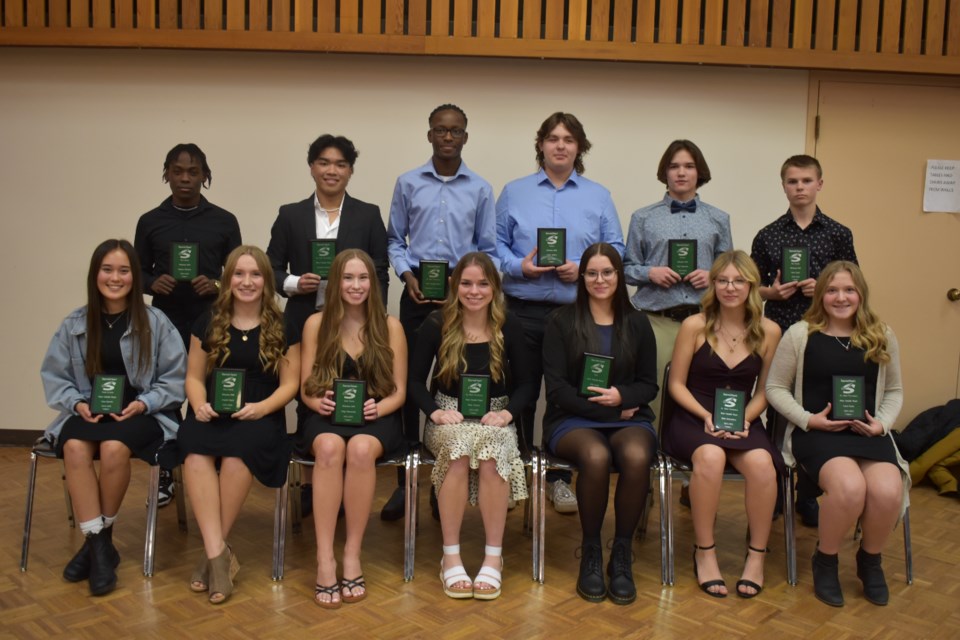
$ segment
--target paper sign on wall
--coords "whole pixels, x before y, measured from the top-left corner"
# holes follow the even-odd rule
[[[960,160],[938,160],[928,159],[925,178],[923,206],[923,212],[930,212],[960,213],[960,170]]]

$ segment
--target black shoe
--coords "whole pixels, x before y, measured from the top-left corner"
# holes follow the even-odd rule
[[[602,549],[600,543],[584,543],[580,549],[581,553],[579,575],[576,590],[579,596],[590,602],[602,602],[606,596],[606,588],[602,571]]]
[[[716,598],[726,598],[728,593],[710,591],[711,588],[717,586],[726,587],[724,580],[720,579],[708,580],[702,583],[699,580],[699,573],[696,555],[696,551],[705,551],[715,549],[716,543],[706,546],[700,546],[694,543],[693,556],[693,567],[695,578],[700,589],[709,596]]]
[[[690,508],[691,506],[689,491],[689,484],[685,484],[681,486],[680,498],[679,501],[681,505]]]
[[[173,481],[171,470],[161,468],[159,474],[158,497],[157,507],[163,507],[171,503],[175,494],[175,485]]]
[[[812,557],[812,569],[815,595],[821,601],[831,606],[840,607],[844,605],[844,600],[838,576],[838,554],[824,554],[817,549]]]
[[[86,540],[88,544],[90,565],[89,572],[89,586],[91,594],[95,596],[104,595],[114,590],[117,582],[114,560],[118,554],[112,543],[110,529],[108,528],[87,536]]]
[[[625,605],[635,602],[637,594],[632,572],[633,553],[630,539],[615,538],[613,542],[610,561],[607,567],[607,573],[610,579],[606,594],[614,604]]]
[[[405,489],[397,487],[382,509],[380,515],[381,520],[388,521],[395,521],[404,517],[405,509]]]
[[[312,483],[303,483],[300,488],[300,501],[301,517],[306,518],[312,515],[313,506],[312,496],[313,497]]]
[[[819,504],[815,498],[809,498],[797,501],[795,509],[800,518],[803,525],[814,528],[818,527],[819,523]]]
[[[78,582],[89,578],[90,572],[90,554],[89,541],[85,538],[82,547],[68,563],[63,572],[63,578],[69,582]],[[102,530],[110,542],[111,558],[111,565],[114,569],[119,565],[120,559],[119,554],[116,549],[112,544],[112,526]]]
[[[880,606],[888,605],[889,593],[881,565],[881,554],[871,554],[864,551],[862,547],[858,551],[856,556],[857,568],[857,575],[863,584],[865,598],[873,604]]]
[[[431,484],[430,499],[431,511],[433,519],[439,522],[440,520],[440,516],[438,500],[435,487]]]

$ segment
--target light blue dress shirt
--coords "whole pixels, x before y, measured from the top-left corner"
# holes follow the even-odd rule
[[[437,174],[432,159],[424,165],[401,175],[397,180],[391,204],[387,232],[387,251],[390,262],[398,276],[418,268],[420,260],[445,260],[453,267],[467,252],[480,251],[490,256],[497,267],[494,196],[491,185],[461,162],[456,174],[448,177]]]
[[[624,251],[623,235],[617,212],[609,191],[601,185],[573,172],[562,187],[556,189],[542,169],[538,173],[512,181],[505,186],[497,202],[496,212],[497,226],[497,249],[503,274],[503,286],[505,294],[525,300],[563,304],[574,302],[576,295],[576,283],[564,283],[553,272],[545,273],[535,280],[523,277],[521,266],[522,261],[537,245],[537,228],[566,228],[566,256],[568,261],[578,263],[583,252],[591,244],[602,241],[610,244],[622,255]]]

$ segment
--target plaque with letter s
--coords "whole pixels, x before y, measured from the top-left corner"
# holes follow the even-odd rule
[[[564,265],[566,262],[566,228],[537,228],[537,266],[544,267],[555,267]]]
[[[215,412],[221,415],[230,415],[240,410],[243,405],[243,395],[245,380],[245,371],[241,369],[223,368],[215,368],[212,374],[212,397],[211,406]]]
[[[833,380],[833,400],[831,414],[832,420],[863,420],[865,416],[865,380],[863,376],[852,376],[834,375]]]
[[[669,251],[669,268],[676,272],[682,279],[690,273],[697,269],[697,239],[671,239],[668,241]]]
[[[490,401],[489,392],[490,376],[481,374],[462,374],[460,380],[460,393],[458,401],[458,410],[465,418],[478,419],[483,417],[489,410]]]
[[[583,364],[578,392],[581,397],[592,397],[600,394],[589,390],[588,387],[609,388],[610,378],[614,357],[590,353],[584,353]]]
[[[441,301],[446,299],[448,286],[448,270],[450,265],[445,261],[420,260],[420,267],[419,286],[425,300]]]
[[[321,277],[321,279],[328,279],[330,268],[337,252],[335,239],[315,239],[311,241],[311,272]]]
[[[781,277],[781,283],[798,282],[809,278],[809,249],[806,247],[784,247],[783,251]]]
[[[199,243],[172,243],[170,260],[171,276],[178,281],[190,281],[197,277],[198,273],[199,255]]]
[[[94,377],[90,407],[91,414],[117,414],[122,413],[125,388],[125,376],[119,375],[112,375],[98,374]]]
[[[362,380],[334,379],[334,395],[333,399],[336,405],[332,418],[332,424],[340,426],[363,426],[365,422],[363,407],[366,397],[366,383]]]
[[[712,417],[714,426],[719,430],[730,432],[740,432],[744,431],[746,397],[743,391],[721,388],[716,390],[713,416]]]

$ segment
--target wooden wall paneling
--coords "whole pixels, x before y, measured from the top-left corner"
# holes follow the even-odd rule
[[[155,0],[136,0],[136,24],[138,29],[152,30],[156,29],[155,6]],[[207,0],[206,5],[205,28],[216,29],[220,29],[221,0]]]
[[[616,0],[614,4],[613,29],[613,40],[619,42],[630,42],[632,38],[633,16],[633,2],[629,0]]]
[[[5,0],[4,5],[4,23],[5,27],[21,27],[25,26],[25,21],[24,8],[22,0]]]
[[[294,31],[304,33],[313,33],[313,4],[312,0],[295,0],[294,9]]]
[[[88,0],[70,0],[69,5],[69,14],[70,18],[69,23],[72,28],[91,28],[90,18],[91,19],[90,5]]]
[[[432,2],[431,23],[431,35],[445,37],[450,35],[450,31],[449,22],[450,18],[449,11],[449,2],[445,0],[439,1],[435,0]]]
[[[453,33],[454,37],[472,37],[472,20],[473,4],[472,0],[454,0]]]
[[[657,21],[656,12],[656,0],[637,0],[636,31],[636,43],[653,43]]]
[[[178,3],[167,0],[157,0],[158,18],[158,27],[163,30],[176,30],[178,27]]]
[[[384,4],[384,18],[383,33],[389,35],[402,35],[404,32],[404,0],[386,0]]]
[[[500,5],[499,38],[516,39],[519,34],[519,5],[518,0],[501,0]]]
[[[292,0],[273,0],[272,7],[272,27],[270,31],[280,33],[291,32],[291,6]]]
[[[311,14],[315,9],[316,15],[316,32],[326,34],[336,33],[336,0],[311,0]],[[344,5],[354,0],[345,0]],[[310,31],[314,30],[311,27]]]
[[[950,0],[949,7],[949,15],[951,19],[949,23],[949,28],[946,36],[947,56],[960,56],[960,0]]]
[[[604,42],[610,40],[610,0],[593,0],[591,8],[590,25],[590,40]]]
[[[32,28],[44,28],[46,21],[46,8],[44,0],[27,0],[26,9],[26,26]]]
[[[904,6],[903,27],[903,53],[909,55],[916,55],[921,53],[923,33],[923,15],[925,3],[924,0],[907,0]]]
[[[477,5],[477,37],[493,38],[496,33],[496,2],[484,2],[480,0]]]
[[[567,0],[568,7],[567,16],[567,32],[566,39],[569,41],[576,41],[581,42],[586,39],[587,12],[587,0]],[[606,36],[602,39],[606,40]]]
[[[232,31],[242,31],[246,30],[246,5],[245,0],[227,0],[227,30]],[[177,4],[176,2],[171,2],[175,9]],[[162,0],[161,0],[161,4],[168,4]]]
[[[797,50],[807,50],[811,48],[813,27],[813,4],[814,0],[795,0],[794,9],[794,24],[792,49]]]
[[[700,29],[701,15],[701,0],[683,0],[682,7],[681,39],[681,43],[697,45],[701,43]]]
[[[880,11],[879,3],[871,2],[861,3],[860,32],[857,50],[866,53],[875,53],[878,49],[880,21],[879,23]]]
[[[836,0],[818,0],[817,6],[815,32],[815,49],[823,51],[834,51],[835,18],[835,12]]]
[[[96,29],[108,29],[112,28],[111,0],[93,0],[92,15],[92,26]],[[7,0],[8,3],[12,0]]]
[[[703,44],[708,45],[719,45],[723,44],[723,0],[706,0],[706,5],[704,8],[704,25]]]
[[[268,0],[249,0],[249,31],[268,31],[269,17],[268,12],[269,8],[268,4]]]
[[[563,36],[565,0],[546,0],[546,11],[544,17],[544,38],[547,40],[562,40]]]
[[[928,0],[927,5],[926,34],[923,53],[926,55],[937,56],[943,55],[943,43],[946,0]]]
[[[839,8],[836,27],[837,37],[837,51],[856,51],[858,0],[839,0]]]
[[[68,27],[68,5],[67,0],[48,0],[47,5],[47,18],[49,27]]]
[[[200,26],[200,0],[181,0],[181,28],[185,30],[199,30]],[[117,1],[119,5],[120,0]],[[119,27],[119,18],[118,25]]]
[[[881,52],[886,53],[899,53],[900,45],[901,3],[899,1],[888,1],[883,4],[881,45]]]
[[[660,0],[658,23],[658,33],[657,42],[672,44],[678,42],[677,33],[678,26],[679,0]]]
[[[380,0],[363,0],[363,14],[362,27],[364,35],[377,34],[381,34],[381,5]]]
[[[408,34],[412,36],[422,36],[426,35],[427,19],[427,4],[426,0],[409,0],[408,13]],[[342,22],[342,3],[341,5],[341,24]],[[341,26],[341,32],[343,31]]]
[[[745,41],[746,15],[746,0],[728,0],[725,45],[735,47],[742,47]]]
[[[786,49],[790,47],[790,23],[791,15],[789,3],[779,2],[774,1],[773,5],[771,25],[771,48],[778,49]]]
[[[769,15],[769,5],[767,0],[755,0],[751,4],[749,19],[748,46],[753,47],[767,47]]]

